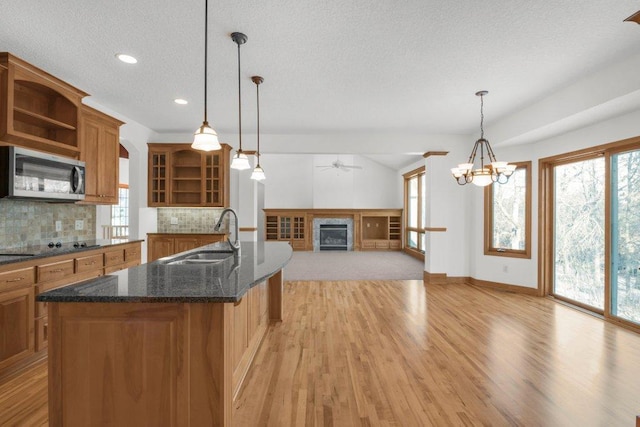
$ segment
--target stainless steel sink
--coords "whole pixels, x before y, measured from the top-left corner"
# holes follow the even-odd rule
[[[184,255],[165,259],[160,259],[159,262],[165,265],[176,265],[197,264],[208,265],[221,263],[234,256],[234,252],[230,251],[213,251],[207,250],[205,251],[192,252]]]
[[[233,252],[231,251],[217,252],[219,251],[203,251],[190,254],[183,259],[192,260],[223,260],[231,256],[233,256]]]

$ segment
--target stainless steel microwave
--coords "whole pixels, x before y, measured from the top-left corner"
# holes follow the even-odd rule
[[[85,163],[77,160],[12,146],[0,147],[0,197],[48,200],[53,201],[72,201],[85,200]]]

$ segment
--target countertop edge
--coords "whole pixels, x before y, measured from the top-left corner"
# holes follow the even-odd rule
[[[120,271],[115,274],[102,276],[48,291],[35,297],[37,302],[57,303],[208,303],[215,302],[219,303],[238,302],[245,296],[249,289],[271,278],[283,269],[290,262],[293,250],[289,250],[288,255],[273,265],[269,272],[253,277],[252,281],[247,281],[242,284],[242,293],[237,295],[208,296],[204,295],[133,295],[129,296],[123,295],[101,295],[79,294],[89,288],[107,284],[111,281],[118,280],[118,274],[124,274],[130,270],[148,267],[156,263],[145,264]],[[165,269],[171,266],[164,266]]]

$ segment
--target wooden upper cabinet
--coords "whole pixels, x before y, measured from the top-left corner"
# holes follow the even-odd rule
[[[206,152],[192,149],[190,144],[171,144],[149,143],[148,166],[148,207],[165,207],[169,206],[180,207],[225,207],[229,205],[229,160],[231,147],[223,143],[221,150]]]
[[[124,123],[88,106],[82,105],[81,110],[81,119],[80,160],[85,161],[85,199],[83,203],[94,204],[118,204],[119,170],[119,127]]]
[[[87,94],[40,69],[6,52],[0,52],[0,145],[14,145],[75,158],[79,157],[79,145],[80,133],[79,126],[81,101]]]

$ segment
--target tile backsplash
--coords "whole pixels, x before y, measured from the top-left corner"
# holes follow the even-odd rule
[[[210,233],[214,232],[213,228],[223,209],[219,208],[157,208],[157,233]],[[222,231],[226,231],[224,225]]]
[[[65,243],[80,240],[95,240],[96,218],[96,207],[88,205],[77,205],[70,203],[51,203],[36,201],[29,201],[0,199],[0,247],[9,248],[43,244],[52,241]],[[75,220],[83,220],[83,230],[75,230]],[[56,231],[56,221],[61,221],[62,231]]]

